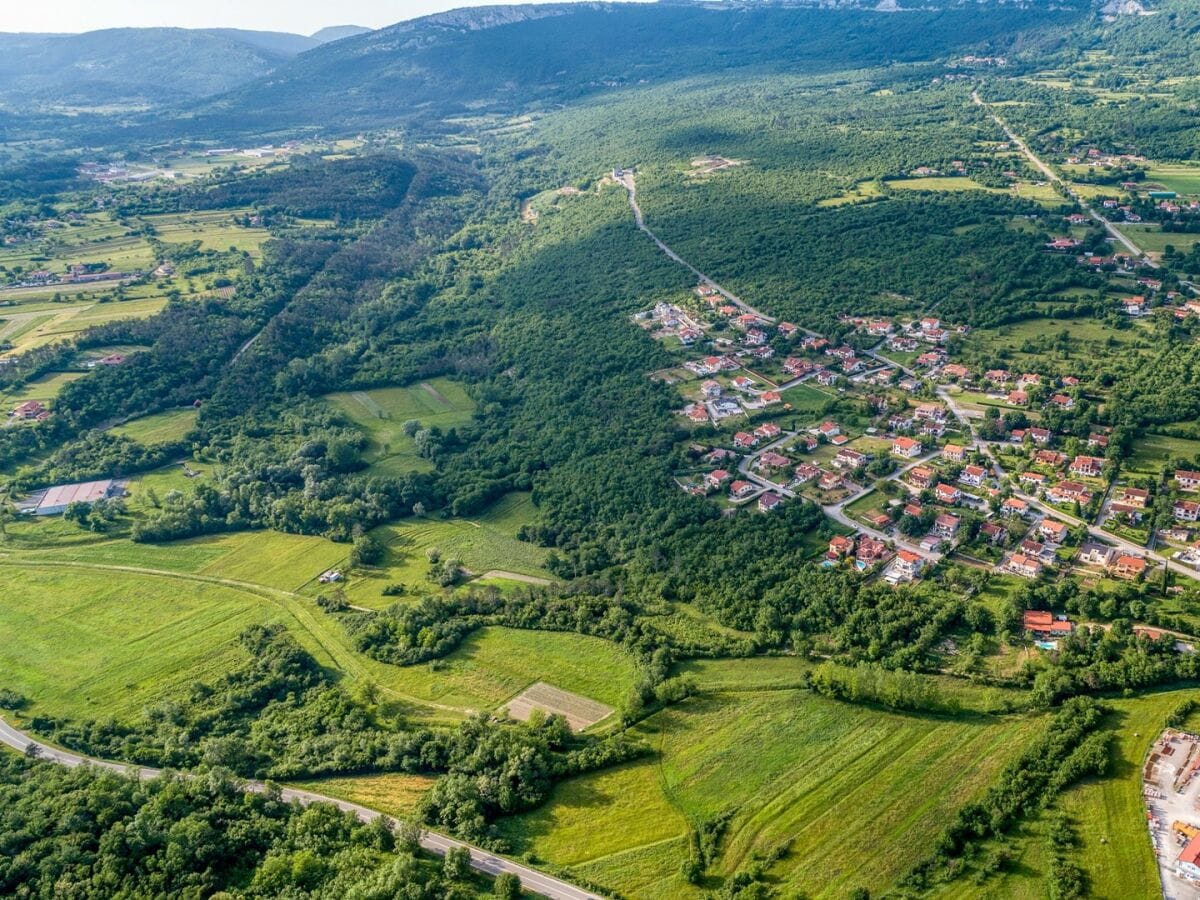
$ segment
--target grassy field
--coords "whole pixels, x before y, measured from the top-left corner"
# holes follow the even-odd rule
[[[1170,164],[1165,163],[1152,165],[1147,172],[1147,180],[1163,185],[1165,189],[1175,191],[1182,195],[1195,195],[1200,194],[1200,166],[1184,163]]]
[[[217,677],[240,659],[235,635],[253,623],[283,622],[315,653],[321,649],[287,610],[226,586],[120,573],[74,569],[0,566],[0,581],[6,600],[0,607],[0,632],[10,637],[0,645],[0,683],[33,699],[32,713],[79,717],[132,716],[158,698],[186,689],[194,680]]]
[[[1173,245],[1178,251],[1186,253],[1200,238],[1200,234],[1177,233],[1163,232],[1157,225],[1137,224],[1123,224],[1117,229],[1143,251],[1158,254],[1162,253],[1167,245]]]
[[[52,402],[66,385],[83,376],[82,373],[68,372],[60,372],[45,375],[31,381],[19,388],[4,393],[2,402],[6,406],[14,406],[33,399],[47,405]]]
[[[363,805],[403,820],[413,815],[421,797],[432,785],[435,779],[427,776],[395,773],[366,776],[330,778],[305,782],[289,782],[288,786],[312,791]]]
[[[548,550],[516,539],[518,527],[537,518],[528,493],[513,492],[482,513],[469,519],[439,518],[410,519],[378,529],[374,535],[389,548],[381,564],[371,571],[353,574],[343,588],[352,603],[374,607],[385,607],[392,600],[381,595],[382,588],[389,583],[404,583],[412,593],[432,592],[436,590],[426,578],[430,566],[426,552],[435,547],[443,559],[455,558],[474,575],[496,570],[540,578],[551,578],[544,566]]]
[[[444,429],[469,422],[475,406],[461,384],[449,379],[439,378],[408,387],[394,387],[329,394],[325,399],[365,432],[370,440],[366,458],[385,472],[428,471],[432,466],[418,454],[413,440],[403,432],[402,427],[407,420],[416,420],[424,427],[438,427]]]
[[[405,667],[388,666],[386,685],[414,699],[466,711],[496,708],[538,680],[611,706],[619,707],[633,683],[635,672],[632,657],[609,641],[571,633],[539,632],[489,626],[470,635],[456,651],[438,663]]]
[[[634,898],[700,896],[677,875],[686,851],[687,826],[730,808],[737,810],[720,858],[710,872],[728,877],[753,857],[789,840],[792,849],[769,870],[777,886],[813,897],[844,897],[857,885],[881,891],[924,855],[954,809],[983,790],[998,770],[1038,728],[1034,717],[955,719],[903,716],[843,704],[796,691],[776,690],[704,695],[653,716],[638,728],[660,753],[660,759],[573,780],[557,787],[548,806],[505,823],[506,835],[542,857]],[[770,678],[790,679],[792,663],[782,663]],[[872,866],[861,866],[864,849],[870,847]]]
[[[1089,779],[1066,791],[1057,805],[1075,826],[1081,845],[1074,855],[1088,877],[1089,896],[1101,900],[1157,900],[1163,896],[1145,822],[1144,803],[1141,794],[1141,767],[1148,750],[1164,726],[1166,716],[1184,699],[1196,692],[1178,690],[1107,702],[1113,711],[1109,724],[1116,730],[1110,775],[1107,779]],[[1016,855],[1016,863],[1002,876],[977,884],[963,878],[937,895],[947,898],[1004,898],[1014,900],[1041,900],[1047,895],[1045,878],[1051,865],[1044,819],[1026,824],[1019,836],[1004,843]]]
[[[888,188],[896,190],[946,191],[952,192],[973,191],[1000,192],[995,188],[988,188],[967,177],[945,176],[930,176],[891,180],[883,182]]]
[[[1124,470],[1131,474],[1146,474],[1157,475],[1163,467],[1178,458],[1193,459],[1200,457],[1200,440],[1174,437],[1147,433],[1138,436],[1134,446],[1133,457],[1125,463]]]
[[[164,443],[181,440],[194,425],[198,414],[197,410],[190,408],[170,410],[136,419],[113,428],[112,432],[146,444]]]

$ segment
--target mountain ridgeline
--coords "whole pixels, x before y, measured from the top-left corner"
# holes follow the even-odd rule
[[[563,103],[602,91],[677,78],[738,70],[825,72],[851,66],[925,61],[961,52],[1006,52],[1030,29],[1071,22],[1092,12],[1089,5],[1042,7],[981,6],[919,9],[892,15],[859,8],[823,9],[768,4],[745,5],[577,3],[494,7],[458,10],[402,23],[317,48],[284,64],[267,78],[245,84],[188,112],[216,133],[241,128],[247,120],[259,128],[365,126],[423,119],[430,124],[448,115],[482,110],[516,111],[531,103]]]
[[[228,91],[240,84],[261,77],[289,59],[327,43],[368,31],[356,25],[326,28],[312,35],[232,29],[118,28],[75,34],[0,33],[0,107],[29,113],[32,109],[69,110],[78,107],[141,107],[174,104]]]

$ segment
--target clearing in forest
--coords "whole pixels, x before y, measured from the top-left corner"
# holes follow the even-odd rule
[[[614,713],[613,708],[583,696],[566,691],[544,682],[536,682],[517,695],[506,707],[509,714],[518,721],[527,721],[536,709],[548,714],[562,714],[574,731],[581,731]]]

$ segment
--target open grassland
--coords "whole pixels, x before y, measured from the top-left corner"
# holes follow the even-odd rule
[[[418,701],[448,706],[464,712],[498,708],[536,682],[543,682],[613,707],[621,705],[636,676],[632,657],[609,641],[571,633],[541,632],[490,626],[472,633],[457,650],[439,662],[405,667],[387,666],[386,685]]]
[[[81,297],[69,304],[49,304],[47,311],[17,312],[0,311],[0,339],[13,345],[4,355],[15,355],[46,344],[71,337],[93,326],[126,319],[144,318],[158,313],[166,306],[167,300],[162,295],[101,303],[90,297]]]
[[[1147,180],[1162,185],[1165,189],[1175,191],[1182,195],[1200,195],[1200,166],[1184,163],[1163,163],[1152,165],[1147,172]]]
[[[1142,250],[1150,253],[1161,254],[1169,244],[1181,252],[1186,253],[1200,238],[1200,234],[1164,232],[1158,225],[1136,224],[1121,224],[1117,229]]]
[[[1139,435],[1135,443],[1133,456],[1124,464],[1124,470],[1128,473],[1155,475],[1159,474],[1163,467],[1169,465],[1176,459],[1192,460],[1200,458],[1200,440],[1175,437],[1148,433]]]
[[[728,876],[750,861],[752,855],[791,841],[791,849],[769,872],[785,888],[814,897],[844,897],[857,886],[881,891],[923,856],[959,805],[980,794],[1039,727],[1040,718],[1030,716],[945,718],[901,715],[839,703],[802,692],[781,690],[703,695],[651,717],[638,729],[661,753],[657,766],[649,762],[575,779],[558,787],[545,807],[505,823],[506,834],[535,853],[633,898],[700,896],[677,873],[686,853],[687,826],[731,808],[737,811],[712,873]],[[790,679],[786,663],[771,678]],[[867,847],[873,864],[861,865]]]
[[[253,213],[248,209],[224,209],[209,211],[199,211],[145,216],[138,220],[153,227],[159,239],[165,242],[183,244],[199,241],[201,250],[211,250],[224,251],[232,249],[248,252],[253,257],[261,257],[261,245],[271,236],[265,228],[241,226],[234,218]]]
[[[7,636],[0,646],[0,683],[34,700],[33,713],[79,717],[132,716],[153,700],[187,689],[194,680],[216,678],[239,661],[236,635],[251,624],[282,621],[314,653],[321,649],[284,608],[221,585],[73,568],[0,565],[0,584],[6,599],[0,606],[0,632]]]
[[[1081,844],[1071,855],[1083,867],[1088,879],[1088,896],[1104,900],[1158,900],[1162,895],[1157,869],[1145,821],[1145,810],[1141,790],[1141,768],[1148,750],[1163,728],[1168,714],[1189,696],[1195,696],[1195,690],[1174,690],[1135,698],[1106,701],[1113,711],[1108,720],[1115,733],[1109,778],[1091,778],[1066,791],[1057,804],[1074,826]],[[978,883],[966,877],[943,889],[937,896],[945,898],[1004,898],[1014,900],[1042,900],[1046,895],[1046,879],[1053,864],[1046,834],[1045,816],[1026,824],[1018,836],[1003,844],[1013,852],[1016,860],[1003,875]]]
[[[407,819],[415,813],[421,797],[434,783],[435,779],[427,776],[395,773],[373,775],[341,777],[302,782],[291,782],[288,786],[316,792],[363,805],[400,819]]]
[[[35,400],[45,404],[51,403],[67,384],[83,376],[83,373],[69,372],[60,372],[45,375],[35,379],[19,387],[4,393],[2,402],[7,406],[14,406],[30,400]]]
[[[461,384],[447,378],[437,378],[409,387],[393,387],[335,393],[325,396],[327,400],[367,434],[369,442],[366,458],[383,472],[428,471],[432,466],[419,455],[414,442],[402,429],[406,421],[417,420],[423,428],[434,427],[445,429],[469,422],[475,407]]]
[[[168,410],[155,414],[138,418],[113,428],[112,432],[146,444],[167,443],[181,440],[194,425],[198,414],[197,410],[190,408]]]
[[[470,572],[477,575],[493,571],[510,572],[535,578],[551,578],[544,566],[548,550],[517,539],[516,534],[520,525],[533,521],[537,515],[528,493],[515,492],[503,498],[483,513],[470,518],[434,518],[410,519],[378,529],[373,535],[388,548],[381,564],[369,570],[352,574],[344,588],[348,598],[355,604],[374,607],[386,606],[391,600],[381,595],[382,587],[394,583],[404,584],[412,594],[436,590],[426,577],[430,569],[429,552],[436,549],[442,559],[456,559]]]
[[[933,191],[949,191],[954,192],[969,191],[1000,192],[999,189],[987,187],[967,177],[955,176],[929,176],[890,180],[883,182],[889,189],[898,190]]]

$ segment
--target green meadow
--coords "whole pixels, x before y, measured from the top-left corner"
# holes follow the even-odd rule
[[[460,383],[446,378],[436,378],[410,387],[390,387],[330,394],[324,398],[369,436],[368,460],[382,471],[389,474],[407,471],[427,471],[433,467],[419,455],[413,439],[403,432],[404,422],[415,419],[423,428],[436,427],[445,429],[470,422],[475,406]]]

